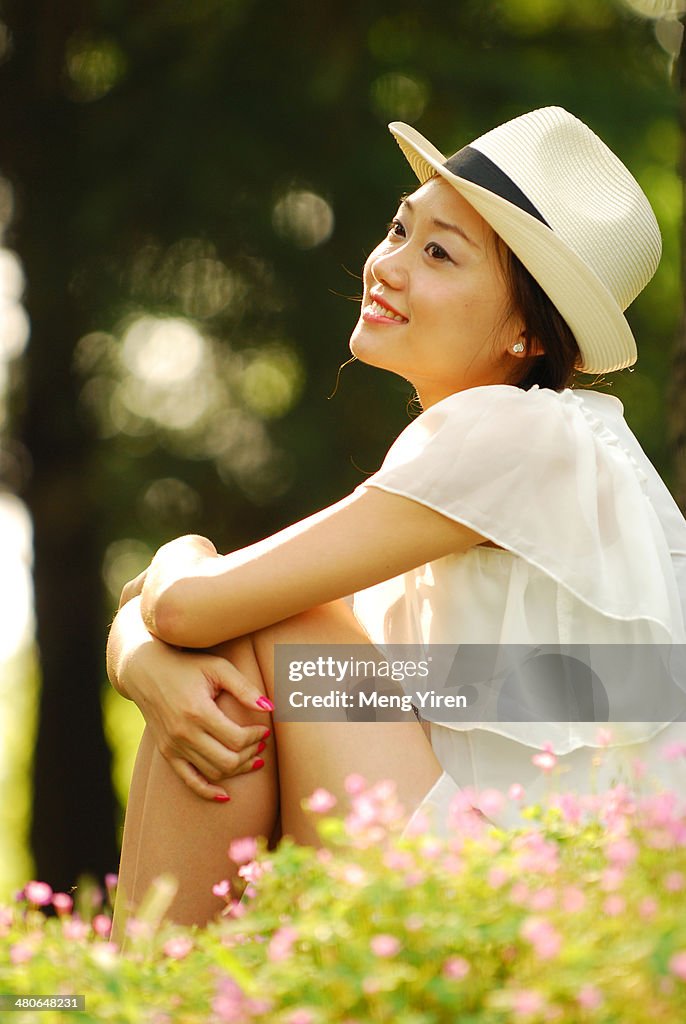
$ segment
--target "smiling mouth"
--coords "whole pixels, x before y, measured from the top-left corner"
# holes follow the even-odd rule
[[[363,314],[392,320],[401,323],[408,323],[407,318],[393,311],[380,303],[375,298],[363,309]]]

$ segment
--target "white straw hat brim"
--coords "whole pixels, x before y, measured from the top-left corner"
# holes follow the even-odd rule
[[[546,293],[574,333],[581,355],[578,369],[590,373],[610,372],[632,365],[637,359],[636,343],[629,325],[613,295],[592,269],[547,225],[488,189],[455,174],[445,166],[446,157],[412,127],[400,122],[393,122],[388,126],[421,184],[436,174],[448,181],[477,211],[518,257]]]

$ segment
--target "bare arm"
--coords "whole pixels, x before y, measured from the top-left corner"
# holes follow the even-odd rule
[[[328,508],[256,544],[224,556],[217,555],[209,541],[195,537],[181,538],[161,548],[149,566],[142,591],[142,615],[147,628],[159,638],[183,647],[207,647],[244,634],[371,585],[448,554],[463,552],[485,540],[480,534],[415,501],[372,488],[356,492]]]

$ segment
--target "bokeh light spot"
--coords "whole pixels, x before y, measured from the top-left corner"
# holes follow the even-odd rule
[[[371,85],[371,101],[373,109],[382,119],[395,118],[411,122],[419,118],[424,111],[429,99],[429,86],[417,77],[394,72],[381,75]]]
[[[126,72],[127,62],[125,55],[117,43],[109,37],[97,37],[80,32],[73,35],[67,42],[65,57],[65,71],[67,78],[67,91],[72,99],[85,102],[95,101],[106,95],[122,78]]]
[[[28,316],[20,301],[24,290],[24,274],[17,256],[9,250],[2,248],[0,252],[0,359],[9,360],[18,357],[24,350],[30,334],[30,328]]]
[[[186,381],[200,370],[205,350],[205,341],[199,331],[189,322],[178,318],[160,318],[145,316],[134,321],[125,333],[122,343],[122,357],[125,365],[141,381],[162,386]]]
[[[4,662],[27,643],[33,628],[33,598],[31,574],[32,554],[32,528],[29,514],[23,502],[15,496],[5,493],[0,498],[0,563],[3,567],[2,578],[4,585],[0,585],[0,619],[4,627],[0,631],[0,662]]]
[[[276,418],[284,415],[293,407],[301,392],[304,381],[304,369],[296,353],[284,346],[280,345],[267,348],[258,352],[250,361],[242,374],[241,383],[242,395],[247,406],[263,418]]]
[[[207,318],[215,315],[237,300],[243,300],[245,289],[237,275],[231,273],[223,263],[215,259],[199,258],[190,260],[181,267],[176,277],[175,290],[184,312],[190,316]]]
[[[125,538],[111,542],[105,552],[102,569],[102,576],[108,591],[114,602],[118,604],[122,588],[129,581],[133,579],[148,566],[154,553],[145,543],[139,540],[130,538]]]
[[[301,249],[310,249],[322,244],[330,238],[334,228],[334,214],[331,205],[321,196],[309,190],[292,189],[276,202],[273,211],[272,222],[277,233]]]
[[[178,532],[200,515],[202,505],[199,494],[183,481],[173,477],[155,479],[146,489],[141,499],[143,517],[158,526],[168,524]]]

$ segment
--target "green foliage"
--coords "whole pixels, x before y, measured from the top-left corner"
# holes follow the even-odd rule
[[[686,881],[686,814],[673,793],[639,796],[622,787],[591,797],[562,796],[524,816],[537,821],[507,832],[490,828],[471,802],[487,808],[503,798],[493,792],[458,795],[452,809],[452,831],[446,839],[435,838],[419,822],[410,834],[400,835],[402,813],[390,782],[365,789],[359,777],[348,778],[351,806],[345,820],[325,816],[320,823],[322,849],[303,848],[285,839],[273,853],[242,839],[231,851],[248,886],[241,903],[228,901],[225,915],[202,930],[159,924],[174,890],[162,879],[130,924],[124,953],[107,939],[107,919],[98,913],[90,927],[66,912],[47,920],[34,904],[50,899],[37,882],[27,885],[26,896],[35,900],[0,909],[0,987],[4,992],[86,994],[86,1011],[73,1020],[150,1024],[224,1022],[239,1024],[360,1024],[371,1021],[416,1024],[527,1022],[679,1024],[686,1014],[686,921],[681,909]],[[331,809],[331,796],[320,790],[311,797],[310,808]],[[16,1023],[57,1020],[57,1014],[17,1014]]]

